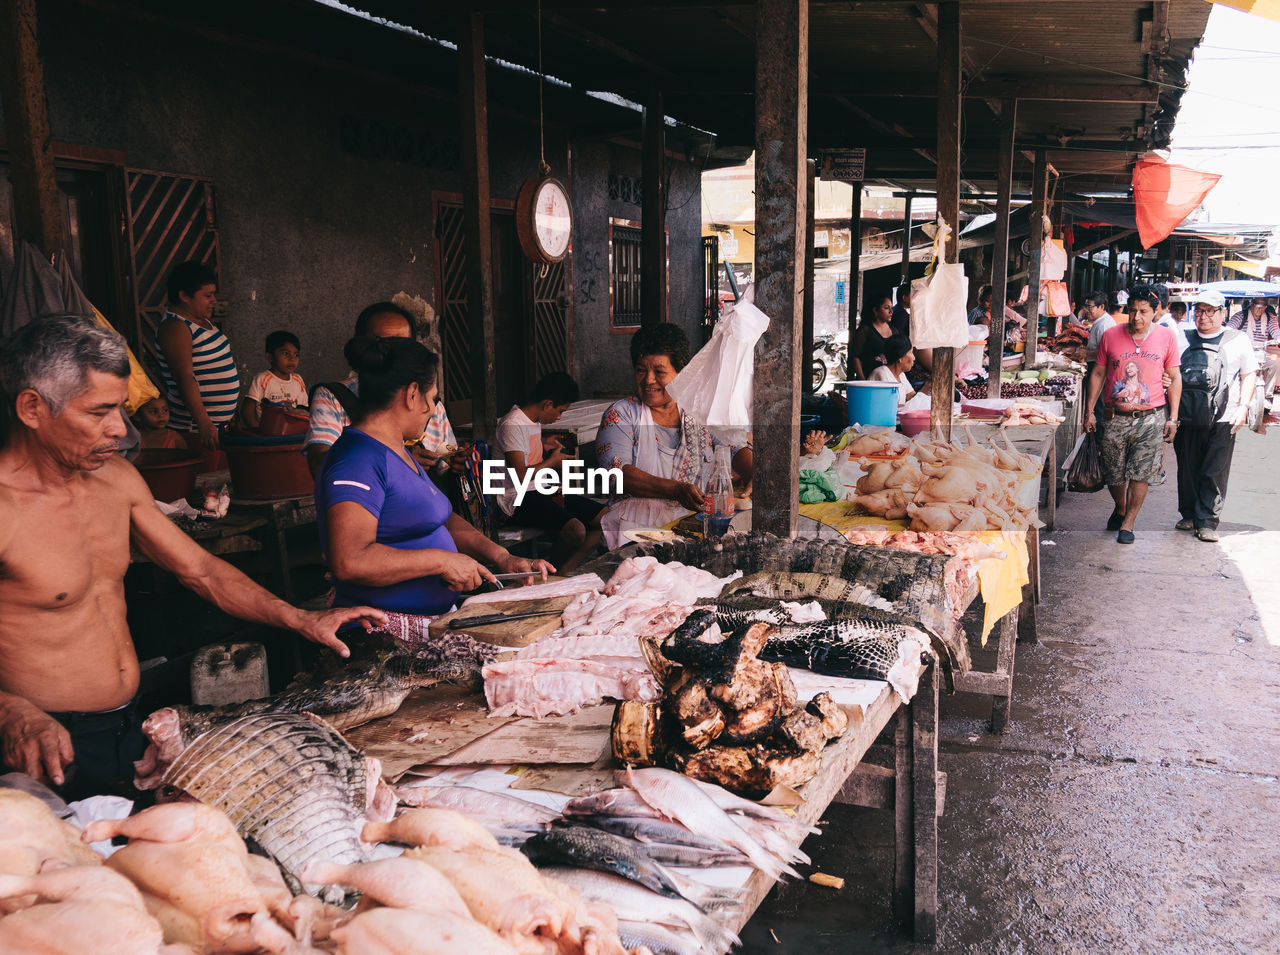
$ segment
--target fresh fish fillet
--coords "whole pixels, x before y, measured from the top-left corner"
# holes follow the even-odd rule
[[[689,777],[665,769],[649,768],[636,770],[630,768],[618,774],[648,803],[664,815],[681,823],[690,829],[718,839],[742,851],[756,867],[774,879],[780,878],[783,873],[799,877],[795,870],[769,852],[739,826]]]
[[[257,714],[217,727],[200,737],[180,755],[165,774],[164,782],[225,813],[243,838],[255,841],[280,867],[293,890],[304,889],[299,875],[311,859],[351,865],[365,860],[365,848],[359,837],[378,776],[370,774],[365,759],[331,728],[319,720],[297,715]],[[342,902],[341,889],[325,889],[319,896],[328,902]]]
[[[483,669],[485,693],[491,716],[531,716],[535,718],[572,713],[583,706],[599,703],[604,699],[655,701],[661,698],[661,689],[642,658],[613,658],[613,660],[559,659],[508,660],[491,664]]]
[[[628,635],[570,636],[549,635],[515,652],[515,659],[577,659],[595,657],[643,657],[639,641],[636,637]]]
[[[464,601],[462,606],[469,607],[480,604],[511,602],[515,600],[537,600],[563,596],[572,596],[586,592],[598,592],[604,588],[604,581],[595,574],[583,574],[563,579],[521,587],[509,588],[475,595]]]

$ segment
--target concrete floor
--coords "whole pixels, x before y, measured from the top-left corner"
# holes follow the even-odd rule
[[[1168,453],[1169,484],[1153,489],[1136,525],[1137,543],[1125,547],[1102,529],[1112,507],[1107,493],[1063,496],[1055,531],[1042,536],[1043,588],[1038,645],[1019,645],[1009,730],[1000,738],[988,733],[989,700],[959,695],[942,699],[941,765],[949,775],[945,816],[940,820],[939,952],[1280,952],[1280,545],[1280,435],[1240,435],[1219,544],[1206,544],[1172,528],[1177,518],[1173,452]],[[743,935],[745,952],[805,953],[922,950],[890,927],[892,823],[888,813],[833,805],[822,834],[806,843],[816,869],[849,879],[841,892],[798,881],[774,890]],[[978,665],[990,670],[993,656],[974,646]]]

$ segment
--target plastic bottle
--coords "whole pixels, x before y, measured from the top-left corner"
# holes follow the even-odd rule
[[[729,453],[731,448],[722,445],[715,448],[714,464],[711,475],[704,492],[706,499],[704,504],[703,521],[704,538],[708,540],[721,538],[727,533],[735,511]]]

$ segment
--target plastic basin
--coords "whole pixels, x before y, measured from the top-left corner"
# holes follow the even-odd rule
[[[167,503],[186,498],[194,488],[197,475],[203,470],[203,453],[187,449],[149,449],[143,448],[134,463],[147,484],[154,498]]]
[[[898,430],[908,437],[913,437],[921,433],[928,431],[930,424],[931,410],[915,410],[913,411],[904,411],[898,414]]]
[[[899,384],[894,382],[866,381],[848,382],[847,400],[849,425],[869,425],[891,427],[897,423],[898,396]]]
[[[305,435],[259,436],[240,434],[230,434],[223,437],[222,446],[227,455],[233,489],[237,498],[259,500],[305,496],[313,493],[314,485],[303,450]]]
[[[261,435],[274,436],[306,434],[309,424],[308,414],[293,411],[273,402],[263,401],[261,405],[261,416],[258,431]]]

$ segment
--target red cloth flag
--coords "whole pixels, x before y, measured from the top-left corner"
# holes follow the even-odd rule
[[[1136,220],[1141,244],[1145,248],[1150,248],[1164,239],[1199,205],[1220,179],[1221,175],[1157,161],[1140,161],[1135,166],[1132,178]]]

